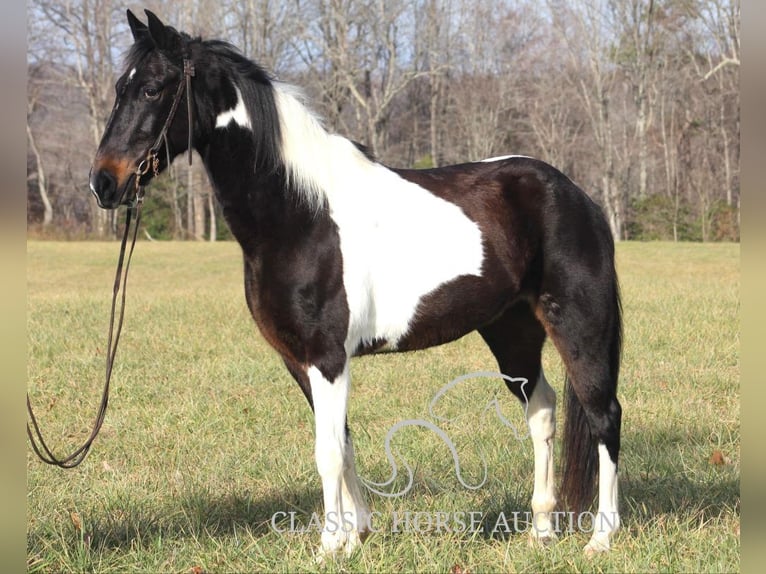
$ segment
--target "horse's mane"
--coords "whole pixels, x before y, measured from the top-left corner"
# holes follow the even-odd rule
[[[365,162],[369,160],[361,147],[354,147],[347,139],[327,133],[322,118],[307,105],[303,91],[295,86],[278,81],[263,68],[243,55],[238,49],[226,42],[218,40],[201,41],[202,50],[194,59],[205,62],[208,57],[210,66],[221,66],[221,75],[231,80],[241,92],[249,118],[254,128],[252,132],[253,144],[256,151],[256,171],[263,173],[281,173],[292,192],[317,210],[325,201],[327,191],[334,186],[333,166],[339,158],[352,156]]]
[[[219,40],[204,40],[189,46],[196,67],[200,67],[208,73],[217,71],[220,76],[229,78],[240,91],[249,117],[255,129],[251,131],[256,160],[255,171],[270,174],[276,172],[282,167],[280,154],[281,134],[279,116],[274,95],[274,84],[275,80],[271,74],[241,53],[237,48],[227,42]]]
[[[214,74],[222,78],[229,78],[240,92],[253,128],[250,132],[255,153],[255,172],[268,175],[281,172],[297,194],[312,205],[319,207],[324,201],[326,191],[331,183],[330,166],[339,156],[365,163],[375,160],[367,148],[335,135],[327,134],[321,118],[306,105],[302,89],[277,81],[269,72],[240,52],[235,46],[222,40],[193,38],[179,31],[180,40],[177,52],[163,54],[180,67],[184,57],[190,57],[201,74]],[[137,67],[157,46],[147,33],[136,40],[125,58],[126,71]],[[221,110],[204,109],[212,104],[199,92],[195,97],[195,104],[198,108],[198,118],[213,118]]]

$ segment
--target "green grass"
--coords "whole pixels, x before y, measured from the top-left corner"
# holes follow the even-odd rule
[[[571,533],[550,549],[529,548],[524,533],[507,536],[460,533],[390,532],[393,512],[481,512],[488,517],[528,510],[533,462],[531,442],[518,440],[483,409],[496,396],[506,416],[523,432],[522,411],[498,380],[468,382],[453,390],[440,413],[453,418],[443,426],[458,443],[467,481],[480,480],[479,444],[488,462],[488,483],[472,492],[457,483],[447,448],[425,430],[404,429],[394,443],[415,468],[415,487],[403,498],[368,497],[374,511],[381,513],[380,528],[353,557],[319,566],[314,559],[318,533],[276,533],[269,524],[274,513],[295,511],[304,525],[321,507],[320,483],[313,464],[313,420],[302,393],[256,330],[244,303],[240,252],[235,244],[145,243],[138,244],[129,282],[126,323],[119,349],[107,419],[88,459],[75,470],[62,471],[42,464],[28,451],[28,567],[32,572],[224,572],[302,571],[539,572],[600,571],[639,572],[727,572],[739,570],[740,474],[739,373],[739,245],[619,244],[618,263],[624,302],[625,341],[620,396],[624,411],[620,493],[623,527],[614,538],[612,552],[589,560],[581,554],[588,534]],[[28,374],[30,394],[47,438],[62,455],[85,438],[99,401],[116,243],[28,243]],[[495,368],[494,361],[477,336],[471,335],[453,344],[413,354],[370,357],[354,361],[350,416],[360,475],[380,482],[390,476],[382,444],[389,427],[404,419],[428,418],[428,402],[439,388],[460,374]],[[546,348],[545,373],[561,395],[561,363],[552,348]],[[724,465],[710,464],[716,449],[724,455]]]

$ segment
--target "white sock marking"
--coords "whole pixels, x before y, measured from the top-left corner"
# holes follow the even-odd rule
[[[534,487],[531,505],[534,517],[532,535],[537,538],[555,536],[550,521],[549,513],[553,511],[556,505],[554,468],[553,461],[553,441],[556,429],[555,408],[556,397],[555,392],[547,381],[541,368],[537,383],[530,399],[527,412],[527,419],[533,443],[534,455]]]
[[[605,445],[600,443],[598,447],[599,461],[599,496],[598,511],[595,518],[594,530],[591,538],[585,549],[586,555],[609,550],[610,546],[610,536],[620,527],[620,521],[618,509],[618,479],[617,468],[611,458]]]
[[[369,511],[360,490],[354,464],[352,444],[346,441],[345,428],[347,404],[350,387],[348,362],[344,370],[333,383],[326,380],[318,369],[313,366],[307,371],[311,387],[315,416],[316,437],[315,452],[317,467],[322,481],[325,521],[322,537],[322,548],[324,552],[332,553],[344,547],[348,554],[360,543],[359,535],[369,521]]]

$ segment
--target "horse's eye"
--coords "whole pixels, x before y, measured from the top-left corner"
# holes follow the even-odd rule
[[[143,91],[146,98],[150,100],[156,100],[160,94],[160,90],[154,87],[146,86]]]

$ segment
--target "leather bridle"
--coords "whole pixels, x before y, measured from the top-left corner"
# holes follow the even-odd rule
[[[167,141],[167,133],[171,125],[185,90],[187,94],[188,134],[188,163],[192,166],[193,136],[193,111],[191,85],[191,79],[195,74],[194,64],[188,59],[184,59],[183,64],[184,79],[179,83],[169,112],[165,122],[153,145],[147,152],[137,168],[136,175],[138,179],[151,169],[154,175],[158,175],[159,158],[158,154],[164,142],[168,159],[168,166],[170,163],[170,153]]]
[[[180,81],[167,118],[154,144],[147,152],[135,171],[135,196],[128,206],[124,233],[122,239],[113,288],[107,345],[105,379],[100,405],[90,434],[83,444],[70,454],[59,459],[46,444],[35,416],[27,392],[27,408],[32,424],[27,423],[27,433],[34,451],[43,462],[63,468],[72,468],[78,466],[86,457],[103,424],[108,404],[111,376],[123,322],[126,298],[127,278],[139,226],[145,188],[141,183],[141,178],[152,170],[155,176],[159,174],[159,151],[164,142],[170,165],[170,153],[167,140],[167,133],[171,125],[185,90],[187,94],[188,120],[188,162],[192,165],[192,144],[193,124],[191,79],[195,74],[193,63],[188,59],[184,59],[184,78]],[[120,288],[122,292],[118,321],[115,331],[116,305]],[[131,242],[126,262],[125,258],[127,240],[131,235]],[[135,220],[131,230],[131,223],[135,213]]]

